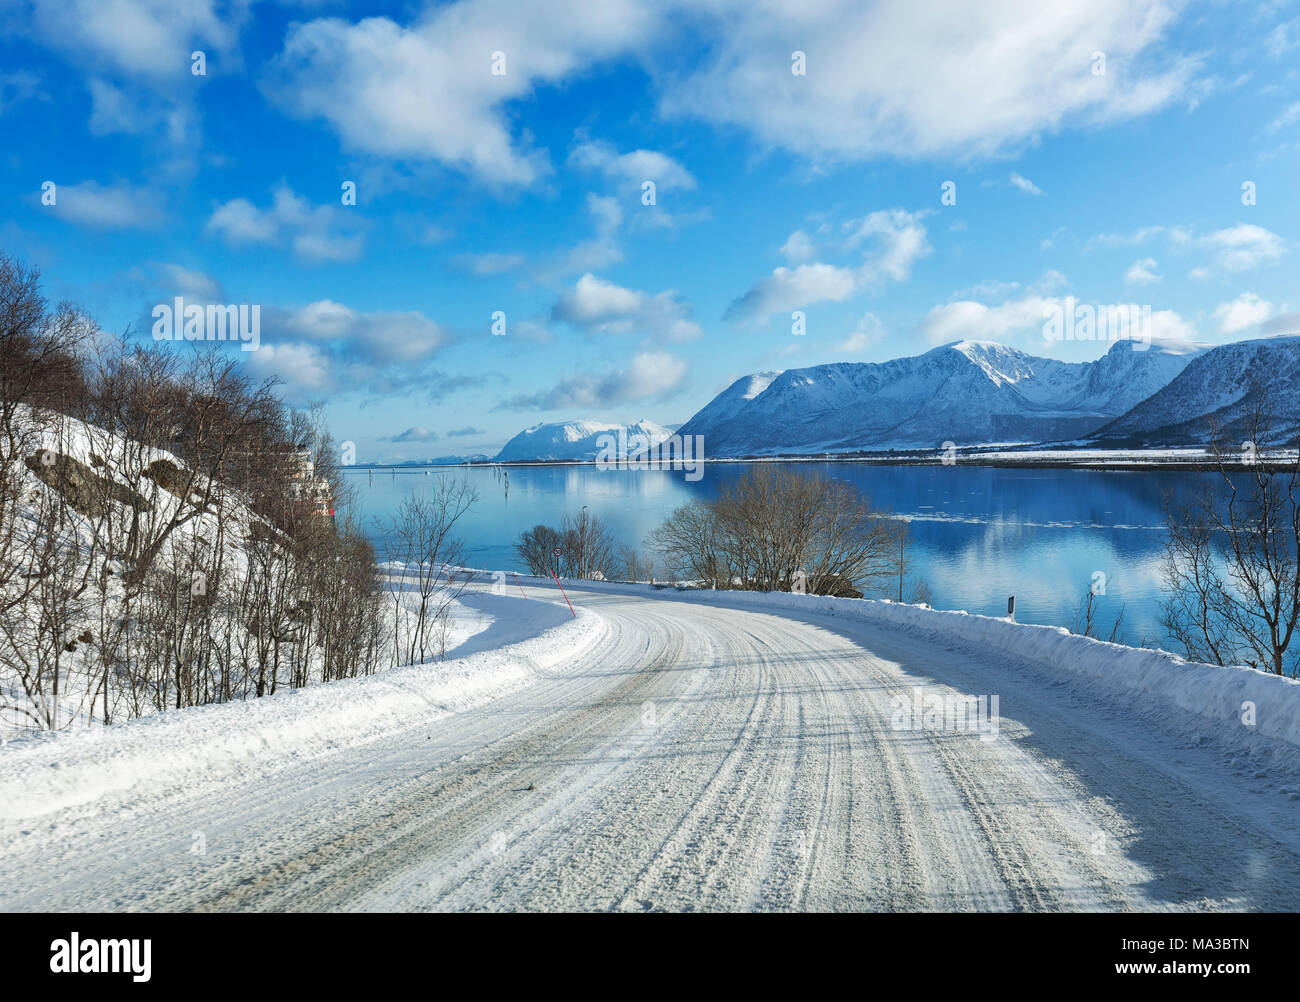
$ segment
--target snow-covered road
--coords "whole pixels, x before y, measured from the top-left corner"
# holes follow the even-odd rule
[[[996,657],[849,618],[656,593],[574,588],[569,597],[598,616],[607,632],[568,662],[494,699],[267,773],[193,785],[161,795],[137,789],[48,814],[0,820],[0,909],[144,910],[681,910],[1300,909],[1300,794],[1293,773],[1257,766],[1268,749],[1221,742],[1178,707],[1135,713],[1131,697],[1052,680],[1055,667]],[[915,686],[929,693],[997,694],[1000,708],[998,735],[891,728],[895,695],[910,701]]]

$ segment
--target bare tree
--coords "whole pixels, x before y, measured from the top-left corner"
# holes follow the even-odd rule
[[[445,651],[446,628],[452,604],[468,583],[469,575],[457,572],[466,555],[464,543],[452,534],[458,522],[478,500],[477,492],[467,482],[440,476],[428,492],[416,492],[404,500],[393,518],[379,526],[388,559],[387,581],[392,600],[393,654],[397,664],[418,663]]]
[[[1181,498],[1167,497],[1165,518],[1168,530],[1165,565],[1166,599],[1162,608],[1162,626],[1189,658],[1219,664],[1241,664],[1296,678],[1299,663],[1292,645],[1300,618],[1300,456],[1300,432],[1274,437],[1264,400],[1256,394],[1239,429],[1248,437],[1239,451],[1224,441],[1222,429],[1212,428],[1211,447],[1221,479],[1218,492],[1207,488]]]
[[[317,454],[316,472],[331,498],[341,489],[321,408],[294,415],[271,392],[274,383],[251,384],[235,361],[212,344],[178,355],[172,347],[95,339],[95,328],[70,305],[51,306],[41,297],[37,273],[0,254],[0,709],[6,722],[44,729],[271,693],[281,686],[371,673],[388,654],[373,550],[350,519],[335,521],[317,505],[298,506],[301,441]]]
[[[658,554],[666,567],[670,578],[681,576],[723,588],[731,588],[736,582],[732,568],[727,563],[722,550],[718,521],[711,507],[703,501],[693,500],[675,509],[670,516],[646,537],[644,544],[646,548]]]
[[[615,562],[614,543],[603,521],[585,506],[575,515],[566,514],[563,518],[561,530],[563,553],[563,572],[565,576],[580,579],[606,579],[614,575]]]
[[[3,437],[0,448],[9,457],[17,453],[17,416],[23,408],[50,409],[71,413],[84,398],[84,382],[78,353],[91,339],[95,330],[93,323],[69,304],[61,303],[53,307],[41,293],[39,272],[0,252],[0,433]]]
[[[618,549],[618,556],[621,563],[621,571],[626,580],[634,582],[641,582],[654,580],[654,559],[648,554],[643,554],[634,547],[623,543]]]

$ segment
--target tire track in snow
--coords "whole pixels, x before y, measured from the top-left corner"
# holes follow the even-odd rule
[[[573,597],[607,619],[608,643],[521,692],[368,745],[284,769],[275,782],[244,782],[101,816],[90,806],[52,818],[43,832],[0,830],[7,841],[5,908],[276,909],[1002,909],[1300,907],[1300,825],[1281,793],[1240,774],[1249,764],[1147,732],[1117,704],[1043,686],[1042,675],[1003,664],[988,652],[955,650],[842,618],[724,607],[666,597],[576,589]],[[949,691],[1002,694],[1002,729],[993,743],[968,734],[891,730],[890,699],[919,684]],[[208,831],[221,852],[200,861],[184,854],[193,831]],[[1107,854],[1088,851],[1096,832],[1107,835]],[[641,717],[646,701],[662,709],[651,727]]]
[[[204,902],[203,910],[246,909],[271,899],[276,907],[347,908],[359,892],[392,876],[425,856],[435,857],[467,844],[479,846],[479,855],[493,851],[495,833],[511,826],[510,814],[518,812],[519,797],[540,780],[542,789],[549,789],[556,772],[546,769],[547,759],[562,759],[569,748],[583,748],[591,733],[601,728],[622,704],[637,704],[656,679],[656,667],[675,662],[678,650],[671,646],[650,653],[651,664],[631,672],[591,701],[580,700],[517,735],[496,742],[456,763],[432,790],[401,801],[359,826],[337,835]]]

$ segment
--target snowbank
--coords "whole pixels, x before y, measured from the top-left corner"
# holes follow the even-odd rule
[[[322,757],[476,706],[525,686],[590,649],[608,634],[606,622],[594,612],[578,609],[576,619],[562,603],[502,595],[479,599],[492,604],[507,639],[534,631],[528,638],[489,650],[480,649],[496,631],[492,627],[474,634],[465,646],[474,652],[444,662],[393,669],[365,678],[343,680],[301,690],[285,690],[272,697],[170,711],[109,728],[97,727],[53,736],[48,734],[0,746],[0,820],[35,817],[142,786],[150,796],[227,777],[273,772],[289,764]]]
[[[607,591],[759,611],[795,611],[856,620],[914,636],[986,659],[1020,663],[1042,674],[1048,683],[1079,682],[1095,685],[1112,694],[1131,694],[1152,703],[1162,700],[1216,724],[1215,734],[1257,735],[1300,747],[1300,681],[1245,667],[1225,667],[1193,662],[1164,650],[1135,648],[1076,635],[1061,627],[1016,623],[1007,619],[884,601],[768,592],[751,592],[620,582],[565,581],[571,589]],[[1253,704],[1254,724],[1243,722],[1249,704]],[[520,575],[526,584],[543,580]]]
[[[1076,635],[1061,627],[1016,623],[1007,619],[884,601],[770,592],[746,592],[667,585],[565,580],[570,589],[624,593],[762,611],[792,610],[852,619],[898,631],[987,658],[1019,662],[1043,673],[1049,682],[1084,681],[1114,693],[1126,693],[1166,702],[1222,726],[1215,730],[1260,735],[1300,747],[1300,681],[1245,667],[1225,667],[1193,662],[1164,650],[1135,648]],[[551,585],[551,580],[518,574],[526,585]],[[1254,724],[1242,722],[1249,704],[1253,704]]]
[[[1004,619],[881,601],[779,593],[716,592],[692,589],[657,592],[665,597],[761,610],[796,610],[853,619],[896,630],[978,655],[1026,663],[1043,672],[1050,681],[1086,680],[1115,693],[1127,692],[1152,700],[1167,702],[1216,723],[1216,733],[1234,730],[1244,735],[1252,733],[1300,747],[1300,681],[1244,667],[1223,667],[1188,661],[1166,651],[1134,648],[1076,635],[1061,627],[1021,624]],[[1254,725],[1242,722],[1249,704],[1253,704]]]

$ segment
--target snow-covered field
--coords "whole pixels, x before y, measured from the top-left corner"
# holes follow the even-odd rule
[[[579,616],[573,617],[552,583],[522,578],[527,597],[477,585],[465,594],[459,643],[447,661],[240,703],[171,712],[109,729],[13,743],[0,749],[0,909],[590,909],[594,910],[857,909],[1300,909],[1300,683],[1247,670],[1191,665],[1164,653],[1120,648],[1048,628],[885,603],[606,584],[566,584]],[[909,711],[974,696],[998,698],[982,727],[958,729],[955,718]]]

